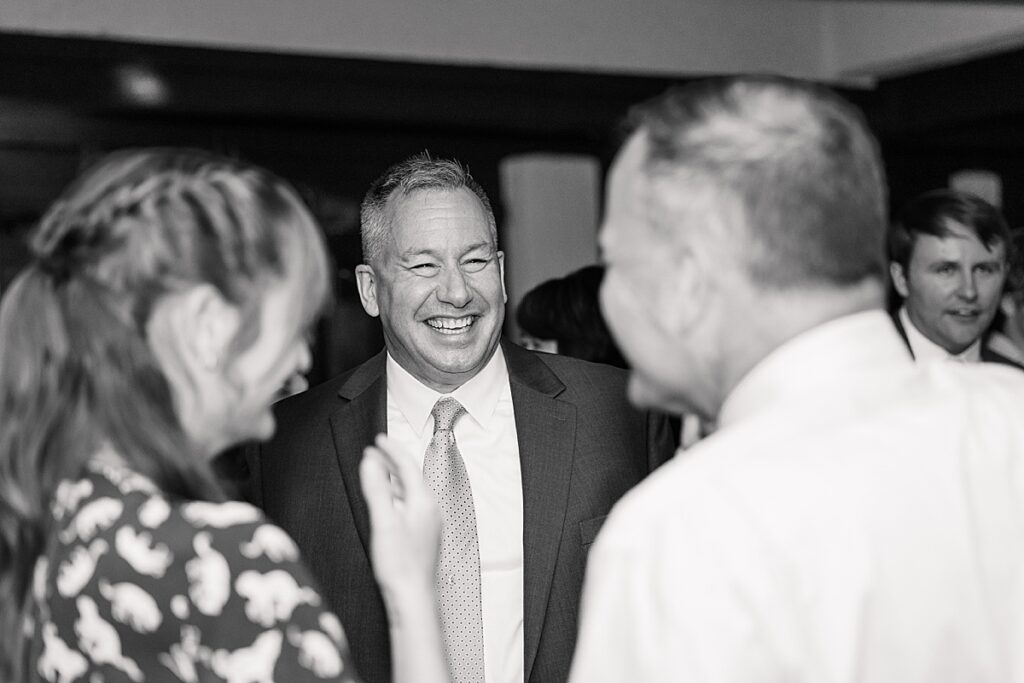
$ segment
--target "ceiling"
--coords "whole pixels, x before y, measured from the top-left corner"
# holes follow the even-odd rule
[[[0,223],[38,212],[89,157],[112,147],[145,144],[190,144],[237,152],[268,164],[304,182],[363,188],[379,169],[377,158],[431,146],[477,156],[482,167],[509,153],[539,150],[593,153],[607,161],[613,150],[616,125],[630,105],[662,91],[677,78],[429,64],[204,48],[0,32]],[[844,89],[844,94],[864,109],[898,173],[893,179],[896,195],[935,180],[948,164],[992,166],[1024,179],[1024,103],[1024,50],[1018,49],[881,80],[873,90]]]

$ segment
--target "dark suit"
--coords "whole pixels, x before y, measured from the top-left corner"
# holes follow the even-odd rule
[[[537,354],[508,343],[502,345],[508,368],[521,463],[524,524],[524,669],[527,681],[542,683],[567,679],[577,631],[577,613],[587,551],[605,517],[616,500],[674,452],[675,440],[666,420],[637,413],[626,401],[626,373],[618,369],[554,355]],[[369,564],[369,514],[357,480],[362,449],[387,428],[385,353],[381,353],[355,369],[277,405],[278,432],[273,440],[250,454],[251,498],[295,539],[345,626],[357,669],[368,683],[389,682],[391,668],[386,614]]]
[[[989,348],[983,341],[980,348],[980,361],[985,362],[1000,363],[1024,370],[1024,366],[1022,366],[1015,361]],[[913,355],[913,350],[910,346],[906,331],[897,312],[890,315],[900,335]]]

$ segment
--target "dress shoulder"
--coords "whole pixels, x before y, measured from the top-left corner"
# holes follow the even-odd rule
[[[282,529],[268,522],[256,507],[237,501],[218,503],[171,500],[146,478],[118,468],[96,468],[77,482],[63,482],[52,506],[56,528],[52,549],[37,568],[35,639],[40,642],[38,670],[45,680],[73,680],[60,674],[79,670],[102,673],[106,680],[321,680],[356,681],[340,622],[325,606],[318,585],[302,563],[296,545]],[[60,662],[70,662],[70,670],[61,669]]]

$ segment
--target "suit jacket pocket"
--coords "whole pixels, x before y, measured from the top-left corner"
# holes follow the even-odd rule
[[[601,516],[582,521],[579,524],[581,543],[584,552],[587,552],[594,541],[607,516],[606,514]]]

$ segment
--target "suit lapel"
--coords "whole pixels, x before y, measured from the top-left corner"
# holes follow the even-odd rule
[[[980,351],[981,361],[985,362],[1002,364],[1017,368],[1022,369],[1021,364],[1010,358],[988,347],[983,341]]]
[[[502,344],[509,372],[521,466],[523,498],[524,602],[524,641],[525,681],[529,679],[540,641],[568,503],[576,429],[576,407],[555,398],[566,388],[544,364],[528,352],[510,344]]]
[[[376,434],[387,431],[386,409],[387,404],[385,354],[382,352],[357,368],[339,391],[340,398],[347,399],[348,403],[332,414],[330,420],[337,459],[356,528],[368,558],[370,545],[369,513],[359,484],[359,466],[364,446],[372,444]]]

